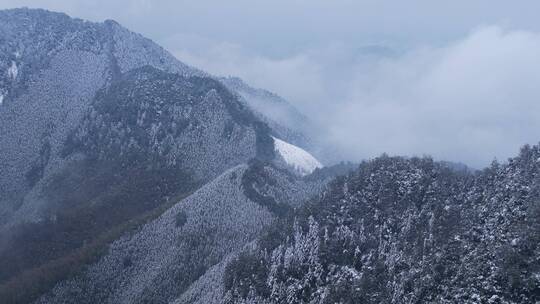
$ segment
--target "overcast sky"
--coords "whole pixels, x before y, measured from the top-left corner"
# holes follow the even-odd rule
[[[416,155],[430,154],[437,158],[463,162],[476,167],[484,166],[496,157],[501,161],[515,154],[523,143],[536,144],[540,138],[540,1],[474,1],[470,0],[438,1],[286,0],[261,1],[247,0],[212,1],[204,0],[191,1],[105,0],[84,1],[62,0],[0,0],[0,8],[27,6],[66,12],[72,16],[95,21],[113,19],[132,30],[141,33],[162,45],[182,60],[214,74],[239,76],[254,86],[265,88],[284,96],[315,121],[318,127],[316,131],[347,158],[356,160],[375,156],[381,153]]]

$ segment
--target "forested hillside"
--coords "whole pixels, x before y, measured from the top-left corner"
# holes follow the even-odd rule
[[[201,278],[216,265],[229,256],[232,256],[259,236],[261,231],[276,219],[292,211],[308,197],[314,196],[322,190],[327,180],[321,179],[302,179],[269,163],[255,160],[248,165],[240,165],[229,170],[188,197],[178,202],[158,218],[131,234],[127,234],[113,243],[107,254],[81,274],[56,286],[52,291],[36,303],[168,303],[193,288],[192,284]]]
[[[534,303],[540,300],[540,146],[525,146],[518,157],[510,159],[507,164],[494,164],[481,172],[473,173],[451,170],[445,165],[428,158],[407,158],[383,156],[361,164],[359,169],[346,177],[338,178],[320,200],[313,201],[270,228],[258,242],[255,249],[247,250],[227,265],[224,280],[226,291],[226,303]]]

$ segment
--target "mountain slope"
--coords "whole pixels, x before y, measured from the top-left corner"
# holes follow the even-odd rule
[[[272,130],[272,135],[283,139],[286,141],[304,148],[312,148],[313,144],[309,137],[313,128],[310,124],[309,119],[302,114],[288,102],[279,96],[263,89],[257,89],[253,88],[237,77],[228,77],[226,78],[219,78],[219,81],[232,91],[237,93],[240,97],[254,112],[259,118],[269,125]]]
[[[165,301],[179,296],[210,267],[257,236],[261,228],[277,217],[284,217],[310,195],[315,195],[334,173],[322,174],[310,179],[303,179],[275,166],[274,130],[265,123],[266,113],[255,113],[240,95],[205,73],[184,65],[151,41],[125,29],[113,21],[94,23],[71,18],[64,14],[32,9],[0,11],[0,72],[0,89],[2,101],[0,108],[0,210],[0,298],[10,303],[27,302],[46,292],[59,282],[59,293],[45,301],[127,301]],[[187,222],[185,231],[179,235],[184,251],[168,238],[179,230],[159,221],[170,221],[172,206],[187,195],[185,214],[174,221]],[[109,259],[118,259],[114,252],[121,251],[123,266],[141,271],[118,275]],[[211,213],[202,215],[203,222],[190,223],[189,218],[198,206]],[[243,211],[251,216],[243,226],[231,226],[229,219],[240,218]],[[127,260],[132,255],[119,249],[120,243],[128,243],[131,249],[144,252]],[[163,269],[155,271],[145,267],[146,262]],[[205,220],[215,222],[208,227],[201,227]],[[93,292],[80,294],[77,286]],[[182,277],[177,271],[192,273],[189,277]],[[110,287],[106,293],[97,292],[104,286]],[[138,234],[132,232],[149,223]],[[90,265],[94,272],[83,271]]]
[[[322,190],[325,181],[305,181],[275,167],[255,160],[248,165],[241,165],[227,171],[185,199],[176,204],[157,219],[146,225],[133,235],[127,234],[112,245],[106,255],[81,275],[60,284],[50,293],[37,302],[40,303],[167,303],[190,289],[190,285],[202,276],[225,257],[236,252],[258,236],[264,227],[268,226],[276,217],[284,215],[281,210],[292,210],[298,202]]]
[[[204,73],[180,63],[164,50],[149,40],[128,31],[112,21],[93,23],[42,10],[16,9],[0,11],[0,68],[0,88],[3,97],[0,107],[0,223],[0,290],[5,291],[14,285],[33,286],[40,290],[102,257],[108,244],[128,231],[156,217],[171,205],[171,199],[185,196],[229,169],[252,159],[271,160],[274,156],[274,147],[269,128],[251,112],[249,108],[219,82]]]
[[[160,69],[185,75],[202,75],[202,73],[179,62],[165,51],[150,41],[121,27],[114,22],[94,23],[70,18],[66,15],[42,10],[15,9],[0,11],[0,72],[0,89],[3,101],[0,107],[0,144],[3,148],[0,154],[0,222],[5,222],[18,207],[26,201],[25,197],[42,175],[46,175],[61,165],[60,151],[69,133],[78,126],[90,106],[97,91],[111,84],[115,75],[150,64]]]
[[[246,251],[227,265],[225,272],[225,303],[534,303],[540,301],[540,178],[540,146],[525,146],[519,156],[502,165],[495,164],[483,172],[475,174],[453,170],[443,163],[437,163],[429,159],[411,159],[382,157],[361,165],[359,170],[348,176],[337,180],[320,200],[306,206],[284,223],[279,223],[259,240],[257,248]]]
[[[188,193],[218,172],[236,164],[261,155],[267,149],[257,141],[265,133],[246,121],[242,124],[232,118],[225,109],[224,100],[227,96],[220,95],[217,90],[210,87],[193,94],[183,91],[187,96],[176,96],[157,110],[160,98],[154,94],[151,99],[137,98],[135,105],[118,89],[114,98],[99,99],[80,127],[73,132],[62,152],[67,162],[56,174],[43,177],[34,191],[39,194],[33,204],[23,205],[15,212],[15,217],[37,214],[44,218],[35,223],[25,223],[13,226],[8,232],[7,240],[0,250],[1,280],[16,280],[19,273],[39,267],[47,267],[53,261],[69,262],[66,258],[74,254],[81,248],[142,215],[168,204],[168,198]],[[157,71],[150,71],[173,80],[172,84],[167,81],[160,84],[184,87],[193,85],[190,79]],[[148,92],[147,87],[156,87],[160,82],[154,78],[150,81],[126,86],[128,92],[137,95],[139,91]],[[176,118],[175,108],[194,114]],[[270,145],[267,152],[273,153],[272,138],[266,135]],[[114,101],[113,107],[120,107],[110,112],[108,101]],[[174,124],[185,121],[184,125],[172,131]],[[180,104],[185,100],[192,100],[192,107]],[[208,85],[220,85],[210,79]],[[144,77],[148,76],[145,68]],[[199,83],[196,88],[203,88]],[[161,110],[161,115],[154,115]]]
[[[271,218],[269,212],[248,199],[242,192],[240,185],[246,166],[240,166],[225,173],[167,211],[159,218],[144,227],[141,231],[130,237],[129,235],[115,242],[109,250],[109,254],[94,265],[79,279],[62,284],[53,291],[54,296],[49,299],[45,298],[42,302],[47,303],[65,302],[70,303],[116,303],[165,302],[173,296],[181,292],[208,267],[218,261],[227,253],[253,238],[261,228],[268,224]]]
[[[291,167],[294,171],[304,176],[311,173],[318,168],[322,168],[322,164],[308,152],[294,145],[293,145],[274,137],[274,144],[276,153],[279,157],[286,165]]]
[[[32,9],[15,9],[0,11],[0,42],[0,72],[0,89],[3,101],[0,107],[0,144],[3,148],[0,156],[0,224],[11,220],[14,212],[22,205],[32,204],[36,194],[30,193],[42,178],[57,172],[64,163],[62,152],[69,135],[88,117],[88,113],[93,111],[92,107],[96,94],[107,90],[116,80],[125,81],[124,75],[148,65],[162,71],[187,77],[196,76],[207,79],[208,75],[196,69],[186,66],[153,42],[122,27],[113,21],[94,23],[71,18],[64,14]],[[228,100],[237,98],[228,95]]]
[[[19,9],[0,11],[0,220],[0,302],[5,303],[285,303],[531,303],[540,302],[540,146],[525,146],[518,157],[480,172],[427,158],[382,157],[361,164],[358,169],[326,186],[330,180],[351,170],[352,164],[323,167],[306,149],[305,119],[284,100],[264,90],[254,89],[235,78],[219,79],[181,63],[159,46],[111,21],[93,23],[42,10]]]

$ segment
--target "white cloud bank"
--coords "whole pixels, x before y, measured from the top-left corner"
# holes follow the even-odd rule
[[[317,123],[316,133],[327,143],[342,153],[341,157],[354,160],[369,158],[384,153],[406,155],[431,155],[438,159],[460,161],[478,167],[486,165],[495,158],[503,160],[516,154],[520,146],[526,143],[535,144],[540,141],[540,35],[534,32],[507,30],[494,26],[478,28],[463,39],[442,47],[420,47],[394,55],[383,48],[364,48],[353,50],[345,45],[336,43],[326,48],[302,52],[295,56],[275,59],[257,55],[237,45],[222,43],[216,44],[201,40],[196,43],[186,43],[192,48],[172,50],[179,59],[218,75],[236,75],[256,86],[272,90],[288,99]]]
[[[521,144],[539,142],[538,82],[540,67],[538,0],[524,0],[517,3],[501,0],[457,1],[439,2],[423,0],[401,1],[343,0],[281,0],[253,2],[248,0],[222,1],[202,0],[198,1],[104,0],[87,1],[67,0],[1,0],[0,9],[21,6],[39,7],[66,12],[73,16],[98,21],[111,17],[135,32],[139,32],[163,45],[185,61],[215,74],[240,76],[255,86],[269,89],[287,98],[317,122],[319,135],[345,158],[356,160],[375,156],[383,152],[410,155],[431,154],[437,158],[460,161],[479,167],[488,163],[495,157],[503,159],[516,153]],[[364,42],[391,42],[390,47],[409,50],[395,53],[375,48],[355,48]],[[464,37],[467,31],[483,24],[504,25],[505,30],[499,27],[481,27]]]

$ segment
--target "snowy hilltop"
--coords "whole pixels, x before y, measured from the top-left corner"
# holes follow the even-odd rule
[[[311,173],[318,168],[322,168],[322,164],[314,157],[308,152],[294,145],[288,143],[275,137],[273,137],[274,140],[275,150],[284,161],[287,165],[291,166],[294,170],[303,176]]]

